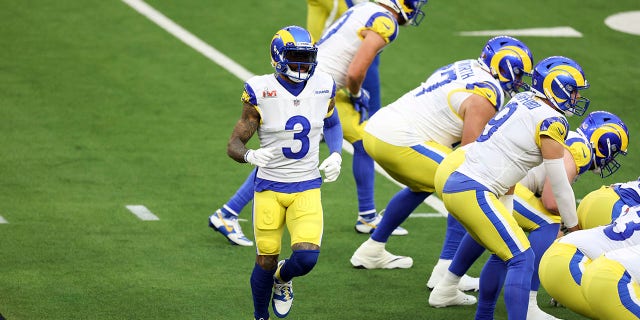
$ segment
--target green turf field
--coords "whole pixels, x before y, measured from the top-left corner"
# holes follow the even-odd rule
[[[0,314],[9,319],[251,319],[253,311],[249,281],[255,250],[231,245],[207,227],[207,216],[230,197],[252,168],[226,157],[226,142],[240,113],[241,80],[162,29],[120,0],[56,0],[18,1],[0,0],[0,216],[9,223],[0,224]],[[588,173],[574,185],[578,199],[603,184],[633,180],[639,176],[640,150],[636,135],[640,128],[636,93],[640,76],[639,37],[611,30],[603,22],[607,16],[621,11],[640,10],[637,0],[558,1],[544,0],[530,2],[433,0],[426,6],[427,18],[419,28],[402,28],[397,41],[382,54],[383,103],[389,103],[424,80],[434,69],[455,60],[477,57],[488,36],[459,36],[464,31],[570,26],[584,35],[576,38],[517,36],[529,45],[537,61],[549,55],[567,55],[581,63],[592,87],[583,94],[592,100],[591,110],[606,109],[623,117],[631,133],[629,152],[620,171],[605,180]],[[410,270],[357,270],[350,267],[349,256],[368,237],[353,232],[357,208],[349,155],[344,153],[343,173],[337,182],[323,186],[325,229],[321,259],[312,273],[295,281],[296,300],[289,319],[472,319],[475,307],[436,309],[428,307],[425,283],[438,256],[446,225],[444,218],[411,218],[405,223],[409,236],[392,238],[387,247],[391,252],[413,256],[415,263]],[[229,2],[197,0],[151,0],[147,3],[254,74],[271,73],[268,44],[277,29],[290,24],[305,25],[306,8],[303,0]],[[376,202],[381,209],[399,188],[379,174],[376,183]],[[143,222],[126,209],[126,205],[145,205],[161,220]],[[582,319],[568,310],[548,307],[548,296],[543,293],[539,299],[542,309],[564,319]],[[495,319],[507,319],[504,303],[500,301]],[[435,210],[423,204],[416,212],[429,213]],[[251,223],[245,220],[243,230],[251,237]],[[470,273],[477,276],[481,266],[478,262]],[[574,128],[581,119],[569,119]],[[249,210],[241,214],[249,220]]]

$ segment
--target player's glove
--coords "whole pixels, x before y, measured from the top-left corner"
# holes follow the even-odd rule
[[[360,113],[360,124],[369,118],[369,104],[370,96],[368,91],[362,88],[361,88],[359,92],[355,95],[350,94],[350,99],[353,105],[355,110]]]
[[[275,157],[275,153],[276,147],[270,147],[268,148],[260,148],[256,150],[249,149],[244,155],[244,159],[246,162],[259,167],[263,167],[267,165],[269,161]]]
[[[328,157],[320,164],[319,169],[325,173],[325,177],[324,182],[331,182],[336,181],[340,173],[341,169],[341,165],[342,159],[340,153],[334,152]]]

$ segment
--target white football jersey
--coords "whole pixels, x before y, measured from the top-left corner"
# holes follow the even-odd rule
[[[578,170],[575,180],[579,175],[587,171],[591,164],[591,157],[592,153],[590,144],[586,138],[581,134],[575,131],[569,131],[566,140],[567,149],[570,152]],[[519,183],[538,195],[541,195],[543,190],[544,184],[546,180],[546,171],[543,164],[541,164],[528,171],[526,175]]]
[[[620,197],[624,203],[631,206],[640,205],[640,178],[634,181],[630,181],[625,183],[614,184],[613,186],[614,190]]]
[[[634,245],[636,246],[627,247],[610,251],[603,254],[610,259],[618,262],[624,266],[626,270],[632,277],[636,282],[640,280],[640,245]]]
[[[398,33],[398,25],[394,17],[384,7],[372,2],[365,2],[352,7],[348,10],[335,22],[325,31],[321,39],[317,42],[318,50],[318,65],[316,70],[320,70],[329,73],[334,79],[338,88],[343,88],[346,84],[346,78],[347,70],[362,42],[362,38],[360,32],[364,30],[371,30],[381,35],[388,44],[396,38]]]
[[[463,118],[458,114],[461,103],[472,94],[477,94],[486,98],[498,109],[502,106],[504,99],[504,94],[498,81],[475,59],[469,59],[456,62],[438,69],[423,83],[386,107],[382,108],[369,119],[364,130],[385,142],[398,146],[412,146],[429,141],[433,141],[445,146],[451,147],[461,141],[463,124]]]
[[[320,174],[318,169],[319,159],[319,146],[325,118],[327,116],[329,103],[335,92],[334,82],[329,74],[316,70],[314,74],[307,82],[302,92],[295,96],[279,83],[274,74],[256,76],[246,81],[243,100],[255,105],[261,116],[261,121],[258,131],[261,148],[276,147],[276,157],[269,162],[268,166],[259,168],[257,174],[258,178],[279,182],[299,182],[319,178]]]
[[[629,246],[640,245],[640,206],[634,207],[625,207],[618,218],[616,218],[612,224],[579,231],[571,233],[561,238],[559,242],[564,243],[573,244],[589,258],[593,260],[605,252]]]
[[[568,129],[568,123],[564,115],[560,113],[545,103],[531,92],[524,92],[516,95],[488,122],[483,131],[476,141],[466,152],[465,160],[457,171],[479,182],[498,196],[505,194],[508,189],[524,178],[529,170],[542,163],[543,158],[540,149],[540,137],[544,135],[564,144]]]

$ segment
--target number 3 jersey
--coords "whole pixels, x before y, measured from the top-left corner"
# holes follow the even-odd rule
[[[329,116],[328,109],[330,101],[335,95],[335,84],[330,75],[316,70],[313,75],[307,82],[303,90],[297,95],[290,93],[276,78],[273,74],[252,77],[245,84],[242,101],[254,105],[260,114],[261,120],[258,130],[261,148],[276,147],[275,158],[270,161],[268,166],[259,168],[257,172],[257,178],[276,182],[293,183],[302,182],[320,178],[318,167],[319,161],[319,146],[325,117]]]
[[[542,163],[541,146],[541,136],[547,136],[564,145],[568,130],[568,123],[565,117],[560,113],[535,96],[532,92],[524,92],[516,95],[488,122],[480,136],[467,150],[464,163],[459,167],[458,171],[487,187],[490,191],[499,196],[505,194],[508,189],[523,179],[529,170]]]
[[[482,68],[481,64],[476,60],[471,59],[459,61],[441,68],[432,74],[426,81],[391,104],[379,110],[367,123],[365,130],[382,141],[398,146],[411,146],[423,143],[427,141],[433,141],[450,148],[461,140],[463,124],[463,120],[458,113],[462,102],[472,94],[477,94],[486,98],[498,109],[503,105],[504,95],[498,80],[494,79],[488,71]]]

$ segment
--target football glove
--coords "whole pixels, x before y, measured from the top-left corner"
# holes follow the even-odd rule
[[[355,110],[360,113],[360,124],[369,118],[369,111],[368,113],[370,96],[368,91],[362,87],[358,93],[358,94],[354,95],[350,94],[350,99],[353,105]]]
[[[276,147],[270,147],[268,148],[260,148],[256,150],[249,149],[244,155],[244,159],[246,162],[259,167],[263,167],[267,165],[269,161],[275,157],[275,153]]]
[[[340,153],[334,152],[321,163],[318,170],[324,171],[325,177],[324,182],[331,182],[336,181],[340,173],[341,169],[341,165],[342,159]]]

